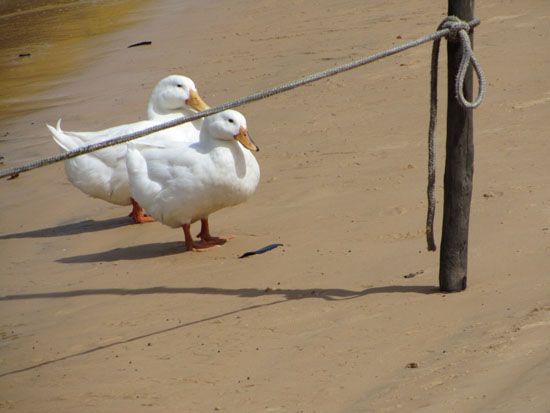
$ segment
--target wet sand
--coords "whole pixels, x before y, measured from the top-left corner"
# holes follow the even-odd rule
[[[487,99],[475,113],[476,162],[470,236],[469,289],[460,294],[437,293],[438,254],[427,253],[424,240],[429,46],[424,46],[340,76],[241,108],[262,151],[258,155],[263,177],[256,195],[245,204],[212,215],[212,232],[237,236],[227,244],[203,254],[183,253],[183,234],[156,223],[131,226],[125,209],[86,197],[68,183],[60,164],[0,182],[1,331],[0,406],[22,412],[205,411],[247,412],[548,411],[550,300],[550,178],[548,173],[550,101],[547,78],[550,68],[546,44],[550,33],[550,8],[545,0],[518,2],[490,0],[478,3],[477,12],[483,23],[476,32],[476,53],[490,81]],[[98,39],[93,62],[65,77],[55,88],[36,94],[36,104],[56,98],[57,104],[1,122],[1,150],[6,167],[58,151],[43,125],[62,117],[67,129],[92,130],[143,118],[149,89],[167,73],[184,73],[195,80],[204,99],[212,105],[365,55],[434,30],[444,14],[446,2],[348,1],[336,7],[328,0],[311,3],[242,0],[229,3],[190,1],[183,10],[174,0],[145,6],[142,13],[150,19]],[[445,82],[445,65],[441,66],[441,110],[438,137],[437,235],[441,218]],[[277,241],[285,245],[261,256],[238,260],[239,254]],[[154,41],[151,47],[125,49],[126,44],[145,39]]]
[[[108,0],[101,3],[75,0],[11,0],[0,2],[0,120],[9,118],[42,109],[46,106],[44,101],[36,102],[33,94],[62,85],[67,76],[95,59],[101,50],[99,35],[122,29],[133,23],[143,20],[147,17],[139,14],[139,9],[147,0]],[[59,101],[49,98],[48,105],[55,105]]]

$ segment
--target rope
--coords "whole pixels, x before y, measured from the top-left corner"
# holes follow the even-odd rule
[[[375,54],[329,69],[262,91],[220,105],[198,113],[180,118],[139,131],[125,135],[109,140],[85,146],[60,154],[40,159],[18,167],[0,170],[0,178],[9,177],[17,177],[20,173],[69,159],[91,152],[115,145],[127,142],[162,130],[218,113],[222,111],[236,107],[294,89],[305,85],[370,63],[431,41],[437,41],[451,34],[455,29],[451,27],[439,27],[436,32],[427,35]],[[477,18],[468,23],[469,28],[477,26],[480,22]]]
[[[481,103],[485,94],[486,86],[485,76],[477,60],[473,54],[470,39],[468,33],[473,26],[472,22],[467,23],[454,16],[447,16],[438,27],[438,31],[444,29],[449,29],[449,40],[460,40],[462,47],[462,56],[455,82],[456,98],[463,108],[472,109],[477,108]],[[426,238],[429,251],[436,251],[433,229],[433,224],[435,212],[435,132],[437,117],[437,93],[438,61],[441,38],[437,38],[433,43],[431,61],[430,98],[430,115],[428,137],[428,186],[427,190],[428,202],[428,208],[426,224]],[[473,102],[469,102],[464,96],[463,88],[468,67],[471,62],[478,77],[479,85],[479,90],[477,98]]]

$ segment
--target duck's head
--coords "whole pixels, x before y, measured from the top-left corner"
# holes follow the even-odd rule
[[[236,140],[242,144],[243,146],[251,151],[259,151],[259,147],[254,143],[248,132],[245,117],[239,112],[232,110],[228,110],[212,115],[206,118],[203,125],[203,129],[211,138],[220,140],[229,141]]]
[[[201,98],[193,81],[187,77],[179,75],[172,75],[163,79],[156,85],[151,94],[148,107],[148,117],[152,118],[158,115],[163,115],[190,109],[197,111],[202,111],[210,108]]]

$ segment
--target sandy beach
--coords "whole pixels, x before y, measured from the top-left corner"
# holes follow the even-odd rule
[[[453,295],[438,292],[439,253],[427,252],[424,240],[430,45],[425,45],[367,66],[239,109],[247,117],[249,129],[262,151],[256,154],[262,173],[260,187],[248,202],[210,216],[212,233],[236,235],[229,243],[201,254],[184,252],[183,233],[157,223],[133,225],[126,209],[85,196],[68,182],[61,163],[0,181],[0,344],[0,410],[23,412],[521,412],[549,412],[550,338],[550,99],[549,72],[550,5],[547,0],[478,0],[475,14],[483,21],[475,33],[475,52],[488,78],[488,92],[483,105],[475,111],[475,170],[470,229],[468,290]],[[5,168],[59,152],[45,126],[62,118],[67,130],[96,130],[145,118],[149,92],[160,78],[176,72],[193,78],[205,102],[214,105],[382,50],[433,31],[446,13],[446,1],[361,0],[300,2],[285,0],[185,1],[144,2],[119,14],[120,24],[74,45],[85,54],[67,71],[9,79],[13,88],[29,87],[28,93],[11,97],[18,110],[0,118],[0,154]],[[437,137],[437,180],[436,243],[440,242],[446,99],[446,63],[442,52],[440,71],[440,110]],[[240,254],[275,242],[285,245],[265,254],[238,260]],[[149,39],[152,45],[127,49],[128,44]]]

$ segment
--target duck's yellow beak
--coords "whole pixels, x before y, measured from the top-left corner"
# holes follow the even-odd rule
[[[251,151],[259,151],[259,147],[255,144],[245,128],[241,126],[241,127],[238,134],[233,136],[235,139],[240,142],[243,146]]]
[[[196,110],[200,112],[206,110],[210,108],[202,99],[196,90],[190,90],[189,97],[185,102],[187,105]]]

